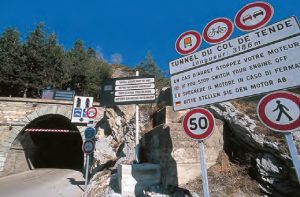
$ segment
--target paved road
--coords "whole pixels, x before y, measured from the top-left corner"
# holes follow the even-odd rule
[[[36,169],[38,170],[29,171],[22,173],[14,175],[4,177],[0,178],[0,196],[7,197],[80,197],[83,192],[84,188],[84,180],[81,172],[76,171],[68,169]]]

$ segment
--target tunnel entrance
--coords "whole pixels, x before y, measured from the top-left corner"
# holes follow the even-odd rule
[[[52,114],[39,117],[30,123],[25,129],[26,137],[27,135],[31,142],[31,147],[26,146],[26,144],[23,144],[25,155],[31,168],[56,168],[73,169],[80,170],[83,168],[84,156],[82,149],[82,139],[80,134],[77,128],[73,125],[69,119],[63,116],[59,115]]]

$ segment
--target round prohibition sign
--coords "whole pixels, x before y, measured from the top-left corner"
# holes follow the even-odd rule
[[[216,44],[223,41],[227,40],[231,35],[233,32],[234,26],[232,21],[226,18],[218,18],[209,22],[205,27],[202,34],[205,41],[210,44]]]
[[[272,17],[274,12],[273,8],[269,3],[263,2],[254,2],[246,5],[238,11],[238,12],[235,17],[235,24],[237,28],[243,31],[249,31],[257,29],[264,26],[265,25],[270,21]]]
[[[82,148],[84,153],[89,154],[90,154],[94,151],[95,145],[93,141],[92,140],[89,140],[85,141]]]
[[[279,91],[277,92],[271,93],[262,98],[258,104],[257,109],[257,113],[260,120],[264,125],[271,129],[275,131],[282,132],[290,132],[295,130],[300,127],[300,99],[299,95],[284,91]]]
[[[87,109],[86,116],[89,118],[95,118],[97,114],[97,109],[95,107],[91,107]]]
[[[207,110],[203,108],[198,108],[190,111],[186,114],[183,120],[183,126],[184,130],[188,136],[196,140],[203,140],[209,137],[213,132],[213,131],[215,124],[215,120],[212,114]]]
[[[177,39],[175,44],[175,48],[178,53],[182,55],[186,55],[194,52],[198,49],[201,44],[202,38],[199,32],[198,32],[194,30],[190,30],[181,34]]]

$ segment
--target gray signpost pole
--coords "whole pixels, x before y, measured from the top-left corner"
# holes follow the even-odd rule
[[[135,106],[136,119],[135,117],[136,125],[135,140],[135,159],[136,163],[139,163],[139,157],[138,159],[139,151],[139,106],[137,103]],[[136,71],[136,76],[139,76],[139,71]]]
[[[85,181],[85,191],[87,189],[88,179],[89,165],[89,154],[87,154],[86,164],[86,168]]]
[[[202,175],[203,187],[204,197],[209,197],[209,192],[208,181],[206,165],[205,151],[204,148],[204,143],[201,139],[201,141],[198,141],[200,149],[200,153],[201,167]]]
[[[288,145],[288,146],[292,159],[296,172],[298,180],[299,185],[300,183],[300,161],[297,149],[293,139],[293,136],[291,132],[289,132],[285,134],[285,138]]]

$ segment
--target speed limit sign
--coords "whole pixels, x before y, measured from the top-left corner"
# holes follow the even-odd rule
[[[199,108],[189,111],[185,116],[183,122],[183,126],[184,130],[188,136],[196,140],[203,140],[209,137],[212,133],[214,128],[215,122],[215,120],[212,114],[207,110],[203,108]]]

